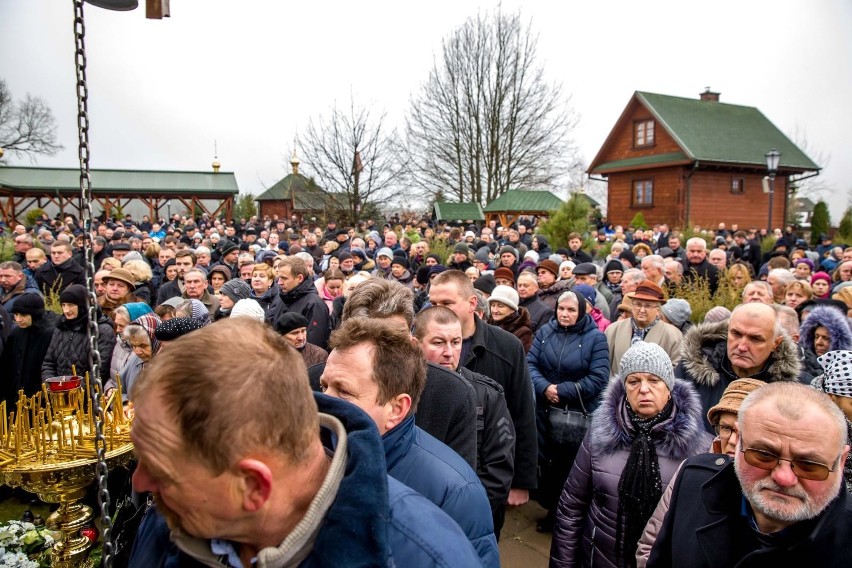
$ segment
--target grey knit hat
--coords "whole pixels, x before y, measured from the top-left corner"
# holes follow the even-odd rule
[[[232,301],[237,302],[240,300],[249,298],[251,295],[251,288],[248,283],[243,280],[238,278],[234,278],[224,283],[220,289],[220,293],[228,296]]]
[[[621,358],[619,374],[623,382],[630,374],[639,372],[653,374],[665,382],[670,391],[674,388],[674,380],[671,359],[662,347],[656,344],[636,341]]]
[[[665,304],[661,305],[661,311],[671,324],[680,329],[691,316],[691,307],[688,301],[676,298],[672,298]]]

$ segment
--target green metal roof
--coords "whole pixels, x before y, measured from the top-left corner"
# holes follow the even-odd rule
[[[689,158],[703,162],[712,162],[744,164],[766,167],[765,154],[774,147],[781,153],[780,170],[785,168],[802,171],[816,171],[821,169],[783,133],[756,108],[731,104],[643,92],[636,92],[636,96],[651,112],[659,122],[674,138]]]
[[[562,200],[549,191],[521,190],[509,190],[489,203],[483,210],[487,213],[552,211],[557,209],[563,204]]]
[[[640,168],[646,166],[654,166],[668,163],[685,162],[689,163],[691,160],[682,152],[669,153],[647,156],[614,161],[605,163],[595,168],[595,172],[607,172],[622,169],[627,169]]]
[[[145,194],[238,194],[239,190],[234,174],[230,172],[196,172],[95,169],[91,171],[92,181],[93,194],[138,193]],[[12,167],[0,167],[0,187],[30,192],[80,191],[80,169],[69,168]]]
[[[291,173],[279,181],[255,198],[256,201],[280,200],[291,198],[291,192],[305,192],[309,191],[309,179],[302,175],[297,173]]]
[[[484,221],[485,217],[481,205],[477,203],[436,202],[434,205],[435,216],[438,221],[447,220],[465,220]]]

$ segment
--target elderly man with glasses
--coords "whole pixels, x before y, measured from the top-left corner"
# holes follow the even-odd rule
[[[674,326],[660,319],[660,308],[666,301],[662,288],[650,280],[643,280],[632,293],[631,291],[624,296],[630,299],[631,314],[630,318],[613,322],[605,331],[608,343],[611,368],[618,368],[622,357],[635,341],[643,341],[660,345],[670,357],[675,367],[681,361],[680,348],[684,335]]]
[[[647,566],[810,566],[831,567],[848,566],[852,553],[852,507],[843,484],[842,465],[849,451],[845,416],[825,394],[797,382],[777,382],[755,389],[741,404],[736,425],[739,436],[734,458],[709,453],[685,461],[673,488],[670,507],[651,552]]]

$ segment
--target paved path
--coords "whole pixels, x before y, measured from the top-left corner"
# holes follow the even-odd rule
[[[522,507],[507,510],[506,517],[499,545],[502,568],[546,568],[548,564],[551,541],[551,533],[541,534],[535,530],[536,522],[545,515],[545,510],[535,502],[531,501]]]

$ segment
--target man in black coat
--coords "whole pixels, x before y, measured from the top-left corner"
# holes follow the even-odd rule
[[[477,299],[471,282],[462,271],[449,270],[436,275],[430,285],[429,297],[432,305],[444,306],[455,312],[462,324],[463,340],[460,358],[461,365],[498,382],[503,388],[516,433],[516,447],[512,487],[507,501],[509,505],[520,506],[529,500],[529,490],[537,487],[537,470],[538,448],[531,381],[522,344],[514,335],[482,321],[475,313]]]
[[[711,264],[707,259],[706,241],[698,236],[687,240],[686,258],[684,261],[684,282],[694,282],[699,278],[705,278],[709,287],[710,295],[714,295],[718,286],[719,278],[719,271],[717,267]]]
[[[86,282],[85,269],[72,259],[73,249],[70,243],[55,240],[51,247],[51,261],[40,267],[35,274],[36,282],[40,290],[47,294],[56,286],[56,293],[62,293],[69,285],[78,284],[85,286]]]
[[[285,257],[278,266],[278,282],[280,289],[279,295],[272,302],[267,312],[266,321],[273,325],[282,314],[289,312],[301,313],[309,322],[307,329],[307,341],[324,349],[326,348],[331,329],[329,309],[320,297],[311,277],[308,267],[304,260],[296,257]]]
[[[515,444],[514,429],[502,387],[492,379],[463,367],[459,367],[462,339],[461,324],[453,311],[439,306],[432,306],[418,313],[414,321],[414,334],[427,361],[458,373],[472,385],[476,393],[477,415],[477,451],[476,472],[487,493],[492,512],[495,534],[499,538],[505,516],[504,504],[507,500],[513,479]]]
[[[428,433],[454,450],[473,468],[477,468],[476,394],[474,388],[455,373],[431,362],[427,366],[426,383],[417,408],[416,419],[417,425]],[[375,278],[362,283],[350,295],[344,305],[341,321],[354,317],[393,319],[410,329],[414,320],[413,291],[396,281]],[[320,392],[320,378],[326,366],[322,363],[309,368],[308,372],[312,387],[315,391]]]
[[[539,288],[538,281],[536,274],[530,271],[522,271],[518,276],[516,286],[520,301],[518,305],[527,309],[530,314],[531,324],[531,331],[535,334],[536,330],[545,325],[554,316],[554,311],[538,297]]]
[[[747,396],[740,407],[737,421],[739,438],[738,451],[733,459],[716,454],[699,455],[686,461],[673,487],[669,508],[652,549],[647,566],[737,567],[794,566],[846,567],[852,557],[852,508],[843,481],[843,466],[849,450],[845,417],[829,398],[814,388],[794,382],[776,382],[757,389]]]

